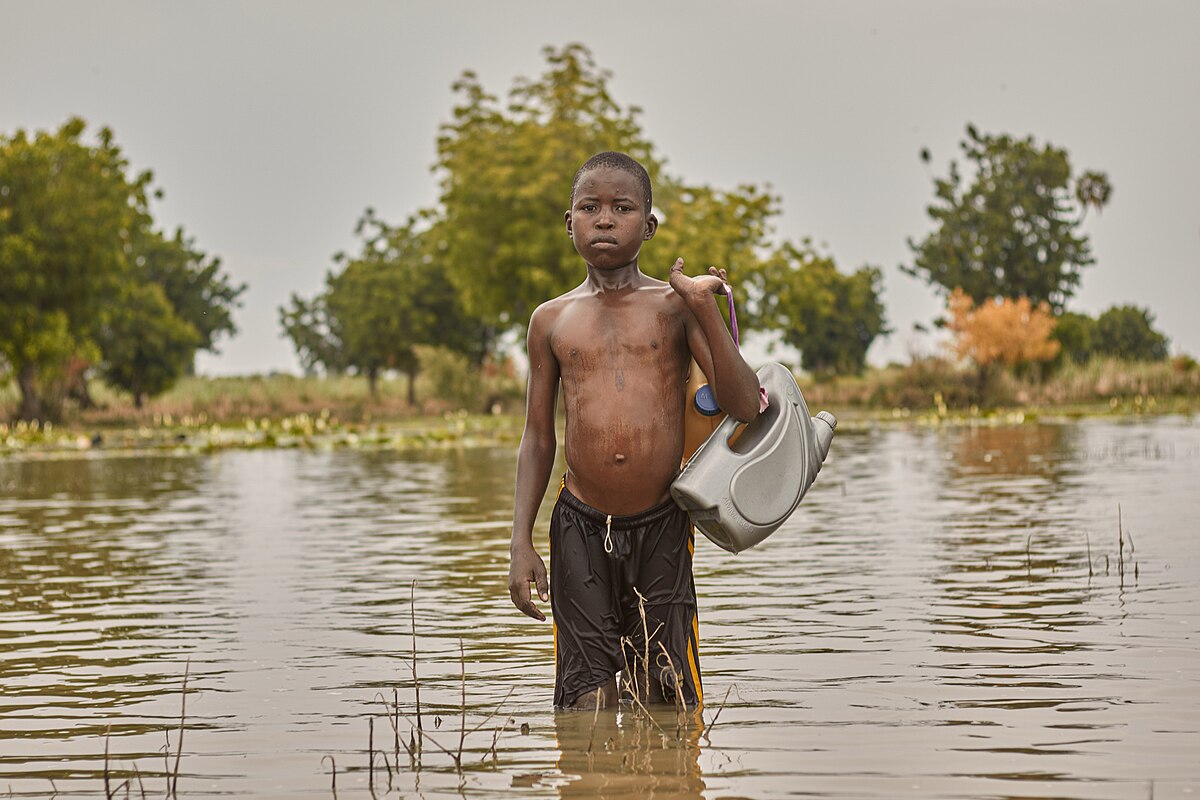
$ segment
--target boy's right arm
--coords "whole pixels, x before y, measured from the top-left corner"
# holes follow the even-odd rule
[[[545,602],[548,598],[548,584],[545,564],[533,545],[532,532],[538,509],[548,484],[556,450],[555,413],[559,381],[559,368],[550,346],[548,312],[541,306],[531,317],[527,339],[529,362],[526,420],[518,456],[512,537],[510,552],[509,590],[513,604],[528,616],[544,622],[545,617],[531,599],[530,584],[535,584],[540,598]]]

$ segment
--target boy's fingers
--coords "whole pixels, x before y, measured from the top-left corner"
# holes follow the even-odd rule
[[[524,614],[540,621],[544,621],[545,617],[532,601],[530,590],[530,579],[525,579],[509,583],[510,596],[514,605]]]
[[[539,571],[536,580],[536,585],[539,597],[544,602],[548,600],[548,584],[547,577],[544,571]]]
[[[528,587],[525,591],[526,596],[524,601],[524,605],[520,607],[523,613],[531,617],[540,621],[544,621],[545,617],[533,602],[529,594]]]

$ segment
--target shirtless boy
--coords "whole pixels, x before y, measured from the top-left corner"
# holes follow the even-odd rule
[[[673,701],[678,684],[689,707],[702,701],[697,645],[698,627],[692,569],[693,532],[686,513],[674,505],[668,490],[679,469],[684,441],[685,391],[691,357],[701,366],[723,411],[745,422],[758,414],[758,381],[726,329],[713,295],[722,291],[724,272],[711,267],[708,275],[688,277],[679,258],[671,268],[669,284],[643,274],[638,265],[639,248],[657,232],[649,178],[643,167],[626,154],[608,152],[593,156],[576,174],[565,219],[567,233],[587,268],[586,279],[577,287],[535,309],[529,324],[527,417],[518,457],[509,583],[513,603],[530,618],[546,619],[531,597],[530,584],[555,610],[556,708],[607,706],[619,699],[615,676],[649,650],[651,700]],[[531,541],[535,518],[549,481],[556,450],[555,411],[560,382],[565,396],[567,469],[552,516],[550,532],[551,576]],[[644,640],[638,594],[644,598],[649,645]]]

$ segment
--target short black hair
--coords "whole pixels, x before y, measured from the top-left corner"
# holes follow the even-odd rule
[[[592,156],[581,166],[575,175],[572,183],[570,195],[570,203],[572,207],[577,186],[582,176],[587,172],[596,168],[610,168],[623,171],[633,176],[639,183],[642,190],[646,213],[650,213],[653,199],[651,183],[647,170],[636,160],[627,154],[613,151],[605,151]]]

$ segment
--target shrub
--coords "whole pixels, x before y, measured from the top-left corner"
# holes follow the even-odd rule
[[[1130,305],[1112,307],[1099,316],[1096,322],[1096,352],[1131,361],[1160,361],[1166,359],[1168,352],[1168,341],[1165,335],[1153,329],[1153,315],[1148,309]]]

